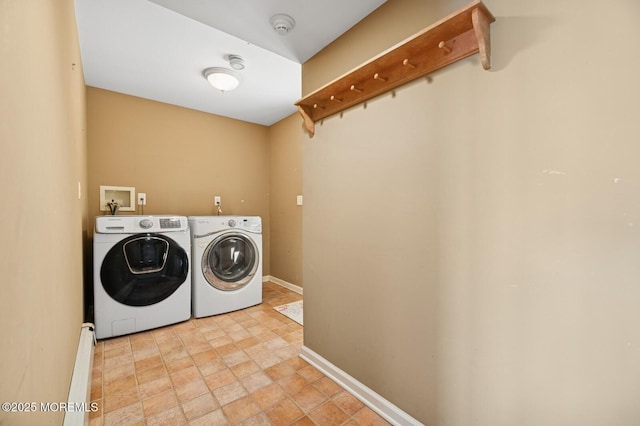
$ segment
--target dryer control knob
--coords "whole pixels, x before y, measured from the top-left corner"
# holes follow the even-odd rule
[[[144,229],[148,229],[152,227],[153,225],[153,221],[149,219],[143,219],[139,222],[139,226]]]
[[[236,226],[236,221],[234,219],[230,219],[228,222],[228,226],[233,228],[234,227]]]

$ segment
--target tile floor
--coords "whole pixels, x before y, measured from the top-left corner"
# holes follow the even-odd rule
[[[301,299],[302,296],[273,283],[263,283],[263,304],[227,314],[197,319],[141,333],[99,341],[95,350],[91,394],[91,400],[98,403],[100,409],[90,415],[90,425],[348,425],[389,425],[382,418],[298,356],[303,340],[303,327],[276,311],[272,307]]]

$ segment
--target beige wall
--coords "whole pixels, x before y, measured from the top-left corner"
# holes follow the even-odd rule
[[[270,127],[270,186],[271,250],[271,275],[294,285],[303,287],[302,266],[302,211],[303,207],[296,204],[296,195],[302,195],[302,146],[300,138],[301,121],[299,115],[295,114],[284,119]]]
[[[324,120],[313,139],[303,136],[305,345],[421,421],[431,425],[630,425],[639,420],[640,325],[640,240],[637,229],[640,218],[640,156],[638,111],[640,62],[640,29],[633,21],[640,13],[640,5],[634,0],[616,0],[605,5],[574,0],[559,2],[520,2],[493,0],[486,3],[498,19],[492,27],[493,69],[484,72],[476,56],[422,79],[384,96]],[[397,36],[397,27],[411,27],[415,16],[429,16],[429,12],[407,2],[391,0],[381,10],[388,19],[368,18],[342,41],[325,50],[302,68],[306,92],[309,77],[318,85],[345,72],[343,57],[370,42],[363,33]],[[443,1],[431,3],[442,17],[466,3]],[[379,51],[400,40],[379,43]]]
[[[3,203],[0,224],[2,243],[0,247],[0,324],[2,331],[0,342],[0,400],[18,402],[66,402],[83,315],[82,259],[87,227],[86,176],[85,92],[76,30],[73,1],[36,0],[29,2],[14,0],[0,0],[0,149],[0,199]],[[61,425],[63,413],[6,413],[0,412],[0,425]]]
[[[332,43],[329,47],[322,50],[303,65],[302,93],[307,94],[312,92],[358,66],[373,57],[442,18],[437,12],[432,1],[416,0],[387,0],[384,4],[349,31]]]
[[[214,196],[221,195],[223,214],[236,215],[257,215],[263,218],[263,274],[268,276],[270,263],[269,212],[269,128],[262,126],[94,88],[87,88],[89,214],[91,218],[101,214],[99,207],[99,185],[129,186],[147,194],[147,204],[144,208],[144,214],[213,215],[218,212],[213,203]]]

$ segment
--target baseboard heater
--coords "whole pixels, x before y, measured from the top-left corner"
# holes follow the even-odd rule
[[[90,402],[91,380],[94,349],[96,344],[96,340],[94,331],[96,327],[91,323],[82,323],[79,341],[70,387],[68,398],[68,403],[64,418],[63,426],[87,425],[89,414],[91,410]]]

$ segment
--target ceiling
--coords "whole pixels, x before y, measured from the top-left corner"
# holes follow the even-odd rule
[[[301,65],[315,54],[385,2],[387,0],[361,0],[355,1],[333,0],[314,1],[304,0],[75,0],[77,21],[85,82],[89,86],[117,92],[268,126],[296,111],[294,104],[301,96]],[[241,85],[233,91],[222,92],[210,86],[202,72],[209,67],[230,67],[226,55],[240,55],[245,61],[245,69],[240,71]],[[270,24],[270,17],[281,12],[295,18],[295,27],[285,35],[278,34]]]

